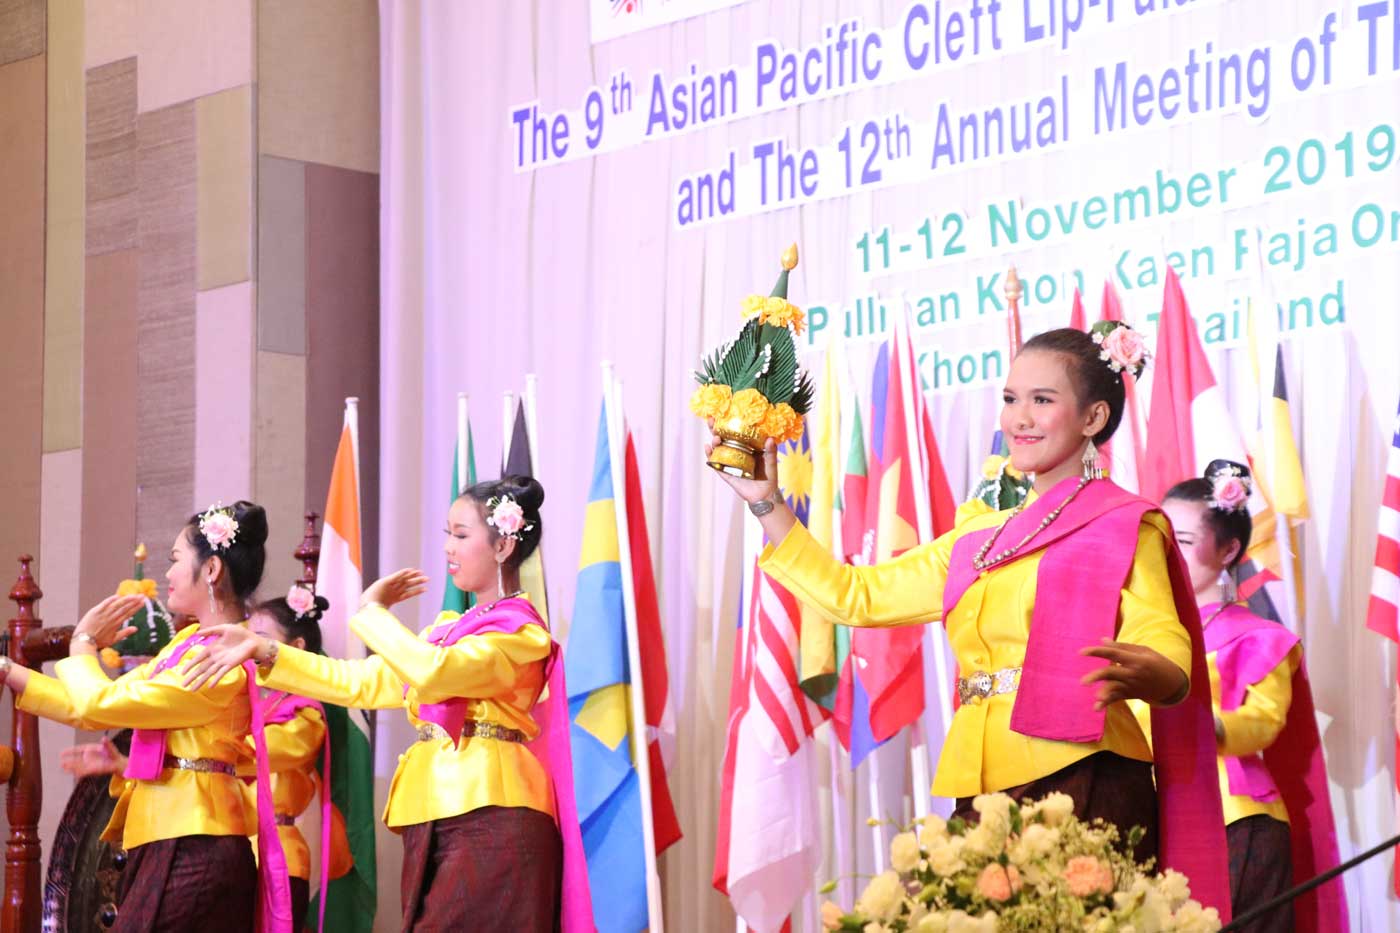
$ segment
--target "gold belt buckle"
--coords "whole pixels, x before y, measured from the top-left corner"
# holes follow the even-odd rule
[[[218,773],[232,776],[236,775],[234,764],[210,758],[186,758],[168,755],[164,759],[164,767],[172,769],[183,770],[201,773]]]
[[[995,696],[1015,692],[1019,685],[1021,667],[999,669],[995,672],[975,671],[970,677],[958,679],[958,691],[960,704],[968,704]]]

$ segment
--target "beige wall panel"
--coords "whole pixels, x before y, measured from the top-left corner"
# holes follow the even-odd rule
[[[202,290],[243,282],[250,278],[250,261],[252,238],[252,87],[245,85],[196,100],[198,209],[197,213],[198,287]]]
[[[253,483],[252,456],[252,424],[254,383],[254,323],[252,283],[248,281],[197,293],[196,362],[195,398],[196,402],[194,500],[198,507],[217,501],[230,502],[250,497]]]
[[[296,566],[289,557],[302,538],[302,514],[308,506],[319,512],[325,503],[305,503],[306,359],[299,355],[259,351],[256,358],[257,376],[256,407],[254,419],[254,497],[268,512],[270,531],[268,546],[269,555],[262,591],[267,596],[283,595],[298,575]]]
[[[39,581],[45,595],[42,607],[48,623],[54,625],[75,624],[85,607],[80,604],[80,542],[83,537],[82,512],[83,459],[80,448],[44,454],[42,460],[41,538],[40,561],[43,568],[43,579]],[[120,552],[124,543],[112,542],[112,546]],[[118,581],[112,580],[113,592]]]
[[[140,257],[139,282],[137,428],[141,443],[137,451],[137,534],[154,549],[167,547],[194,509],[193,484],[194,466],[196,245],[195,114],[192,102],[138,115],[137,179]]]
[[[0,191],[0,289],[4,302],[5,338],[0,344],[0,373],[4,373],[5,392],[0,392],[0,424],[5,425],[5,451],[0,460],[0,568],[7,568],[0,580],[6,591],[13,580],[13,557],[19,553],[40,554],[40,526],[43,328],[45,124],[45,58],[41,54],[0,67],[0,162],[5,176]]]
[[[137,436],[139,255],[135,248],[87,258],[84,290],[87,296],[83,340],[83,460],[81,510],[79,605],[90,606],[105,596],[130,572],[130,554],[136,543],[137,449],[148,440]],[[154,556],[166,553],[171,541],[144,541]]]
[[[85,63],[88,68],[92,68],[135,56],[138,51],[138,0],[88,0],[85,4]]]
[[[43,418],[43,448],[45,452],[77,448],[81,443],[81,347],[85,198],[85,129],[84,106],[86,76],[83,59],[83,0],[51,0],[48,9],[46,223]]]
[[[261,0],[258,9],[258,83],[259,153],[371,172],[379,171],[379,82],[378,11],[374,0],[305,0],[295,3]]]
[[[137,54],[141,64],[138,90],[139,110],[143,113],[250,83],[253,75],[252,42],[252,0],[140,0],[137,7]]]
[[[86,251],[89,256],[135,248],[137,244],[137,120],[136,97],[137,65],[133,57],[88,70],[86,82]]]
[[[259,161],[258,184],[258,349],[283,353],[306,354],[306,282],[307,248],[305,165],[298,161],[263,156]]]
[[[45,0],[0,0],[0,66],[42,54],[45,50]]]

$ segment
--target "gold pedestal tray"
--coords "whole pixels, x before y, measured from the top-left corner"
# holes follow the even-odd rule
[[[721,441],[714,447],[706,464],[719,472],[752,480],[759,476],[766,437],[755,428],[746,426],[736,420],[714,425],[714,431]]]

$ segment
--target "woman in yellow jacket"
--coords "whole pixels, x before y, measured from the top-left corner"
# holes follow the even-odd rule
[[[109,598],[87,613],[73,631],[69,657],[55,664],[56,678],[0,660],[0,666],[20,710],[89,730],[134,728],[131,759],[125,775],[114,775],[112,791],[118,802],[103,839],[123,846],[130,856],[120,882],[116,932],[200,930],[204,933],[252,931],[256,904],[257,872],[248,837],[255,829],[235,770],[245,752],[251,712],[243,669],[231,670],[194,691],[184,686],[180,666],[189,651],[206,643],[211,627],[245,620],[248,603],[262,576],[268,527],[262,507],[242,501],[191,517],[172,545],[166,605],[173,611],[199,620],[180,631],[156,657],[113,682],[101,669],[96,653],[132,631],[121,626],[144,603],[141,595]]]
[[[939,538],[872,567],[843,565],[807,533],[777,492],[775,445],[765,449],[763,479],[722,476],[758,517],[771,544],[761,557],[762,570],[835,623],[857,626],[900,626],[942,620],[958,664],[960,705],[943,744],[932,793],[955,799],[958,814],[974,818],[972,797],[1000,790],[1020,800],[1060,790],[1074,799],[1077,815],[1147,830],[1139,852],[1186,873],[1202,902],[1228,913],[1218,791],[1210,764],[1210,711],[1198,617],[1166,520],[1154,505],[1115,486],[1096,471],[1097,447],[1110,440],[1124,412],[1124,372],[1140,368],[1144,355],[1140,338],[1124,326],[1101,326],[1096,337],[1068,328],[1032,337],[1012,363],[1004,389],[1000,422],[1014,468],[1034,477],[1032,492],[1022,507],[972,516]],[[1155,756],[1124,699],[1146,699],[1170,736]]]
[[[402,885],[403,930],[490,929],[550,933],[561,920],[564,933],[591,919],[583,862],[565,853],[581,853],[567,755],[567,732],[550,729],[541,748],[542,711],[549,725],[567,727],[562,672],[549,631],[519,589],[519,566],[540,543],[543,490],[531,477],[508,477],[468,488],[449,511],[446,548],[448,571],[457,587],[475,595],[478,605],[463,616],[447,612],[419,636],[399,622],[388,609],[423,592],[428,579],[418,570],[403,570],[376,581],[366,590],[349,626],[375,654],[363,660],[331,659],[262,638],[242,627],[225,626],[216,642],[191,665],[188,676],[195,687],[250,659],[258,661],[262,686],[352,708],[405,710],[419,737],[399,758],[383,817],[388,826],[405,837]],[[536,705],[549,682],[549,703]]]

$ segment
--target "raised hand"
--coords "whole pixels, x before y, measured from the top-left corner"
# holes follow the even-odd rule
[[[86,634],[94,638],[98,649],[107,647],[136,631],[134,627],[125,626],[126,622],[145,605],[145,598],[139,595],[109,596],[87,612],[74,629],[74,635]]]
[[[767,439],[764,449],[758,476],[751,480],[721,472],[720,476],[745,502],[755,503],[765,499],[775,499],[778,492],[777,446],[775,440]],[[721,441],[718,435],[713,435],[704,448],[707,458]]]
[[[207,642],[184,666],[185,676],[183,687],[195,692],[210,682],[217,682],[226,674],[249,660],[256,660],[268,650],[269,640],[241,625],[226,624],[213,627],[205,631],[216,636],[215,640]]]
[[[360,604],[361,608],[376,603],[386,608],[420,595],[426,591],[429,578],[421,570],[414,568],[405,568],[378,579],[362,592]]]
[[[1087,674],[1081,681],[1084,685],[1099,683],[1094,707],[1100,710],[1119,700],[1138,699],[1157,705],[1170,705],[1183,699],[1189,690],[1190,679],[1171,661],[1154,649],[1105,638],[1100,645],[1081,649],[1080,654],[1109,660],[1111,664]]]
[[[100,743],[86,743],[62,749],[60,753],[60,764],[63,770],[79,778],[97,775],[108,775],[122,772],[126,765],[126,757],[119,752],[105,735]]]

